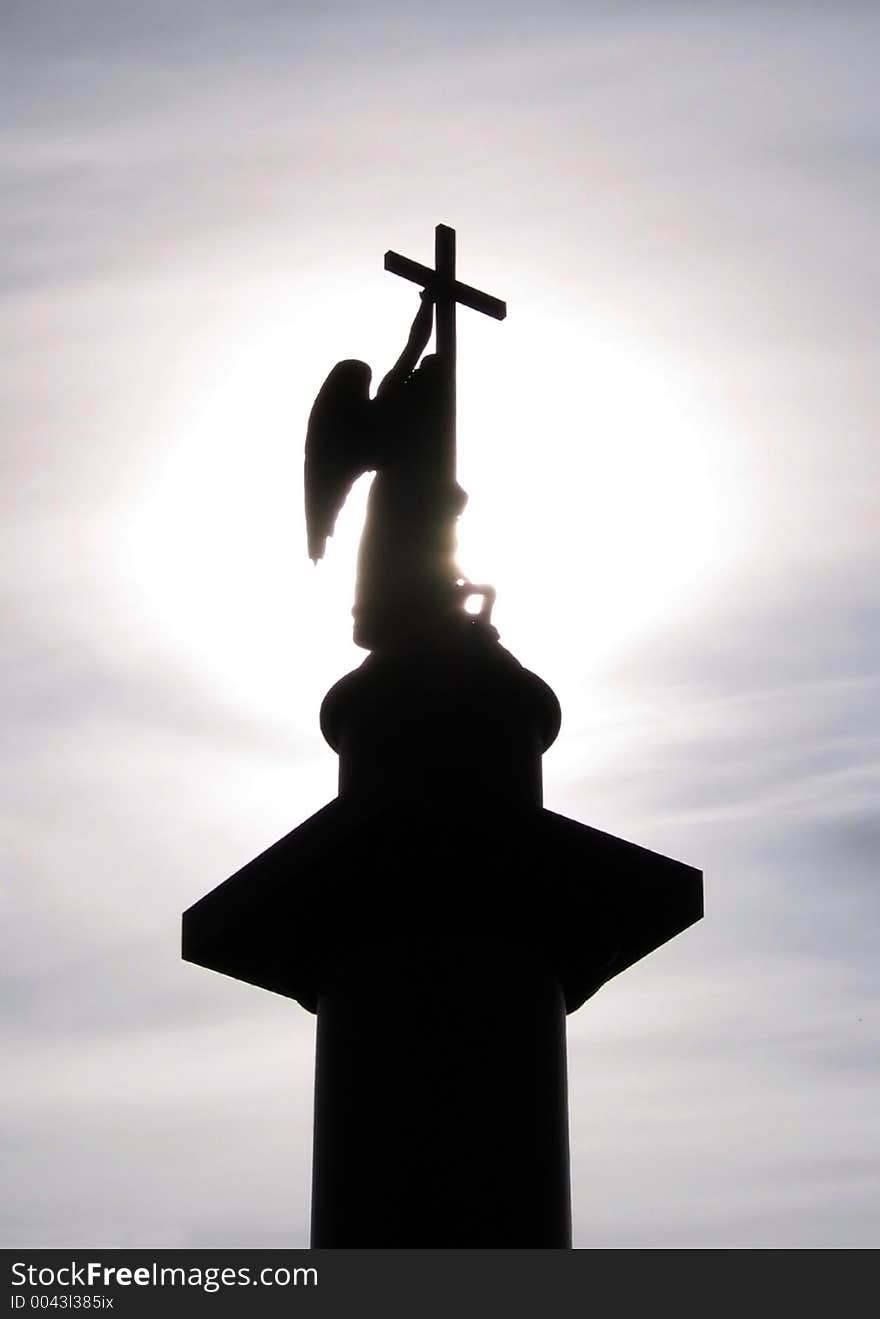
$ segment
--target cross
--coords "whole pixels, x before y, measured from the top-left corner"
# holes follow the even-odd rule
[[[448,475],[455,480],[456,404],[456,304],[460,303],[500,321],[506,317],[506,303],[456,280],[456,230],[440,223],[435,229],[435,269],[427,267],[391,251],[385,252],[384,269],[418,284],[431,293],[436,308],[436,350],[443,374],[444,386],[443,404],[446,422]]]

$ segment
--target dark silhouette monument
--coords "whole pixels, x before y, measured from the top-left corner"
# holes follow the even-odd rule
[[[422,286],[421,303],[403,354],[370,399],[370,369],[360,361],[339,362],[322,387],[309,418],[305,470],[308,553],[317,562],[353,480],[375,470],[358,562],[353,636],[371,654],[330,689],[321,707],[321,731],[339,757],[338,797],[190,908],[183,918],[183,958],[292,998],[318,1015],[311,1245],[315,1247],[570,1247],[570,1212],[565,1017],[613,977],[702,916],[701,872],[542,808],[541,757],[559,732],[560,709],[553,691],[502,647],[490,619],[494,590],[465,580],[455,563],[455,524],[466,497],[455,479],[455,315],[458,302],[502,320],[505,304],[456,280],[454,230],[437,226],[434,270],[389,251],[384,267]],[[422,357],[436,317],[436,354]],[[479,613],[467,612],[469,598],[481,598]]]

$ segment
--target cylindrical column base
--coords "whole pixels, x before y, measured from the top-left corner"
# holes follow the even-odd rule
[[[312,1241],[313,1248],[488,1247],[565,1248],[571,1245],[564,999],[552,970],[538,950],[504,939],[485,936],[395,938],[341,951],[326,973],[318,1006]]]

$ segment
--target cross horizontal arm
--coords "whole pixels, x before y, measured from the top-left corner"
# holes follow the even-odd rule
[[[392,251],[387,251],[384,260],[385,270],[418,284],[438,295],[452,296],[454,301],[498,320],[505,320],[507,308],[504,302],[458,281],[450,282],[430,268]]]

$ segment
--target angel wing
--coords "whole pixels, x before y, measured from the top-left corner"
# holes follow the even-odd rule
[[[366,363],[354,360],[337,363],[321,387],[310,414],[306,438],[304,479],[306,520],[309,557],[316,563],[323,557],[328,537],[332,535],[338,514],[355,480],[371,467],[369,434],[371,421],[369,391],[371,372]]]

